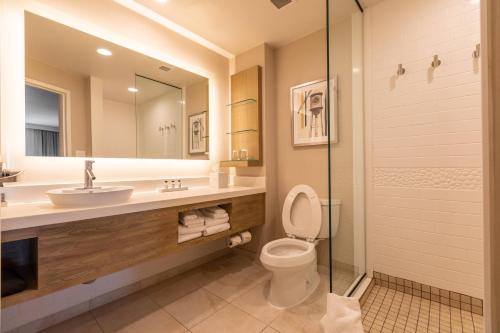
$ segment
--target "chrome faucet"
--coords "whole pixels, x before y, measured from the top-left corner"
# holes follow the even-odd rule
[[[85,162],[84,181],[84,189],[90,189],[94,188],[93,183],[93,182],[96,178],[94,174],[92,169],[93,167],[94,160],[86,160]]]

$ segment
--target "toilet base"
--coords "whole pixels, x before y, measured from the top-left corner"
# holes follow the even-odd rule
[[[284,309],[298,305],[304,301],[315,291],[319,284],[320,280],[319,273],[318,275],[316,260],[312,263],[300,269],[295,268],[279,269],[272,271],[273,275],[270,284],[270,288],[268,298],[269,303],[276,307]]]

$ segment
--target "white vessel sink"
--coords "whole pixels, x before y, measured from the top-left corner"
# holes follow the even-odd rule
[[[95,187],[91,189],[77,188],[65,188],[46,191],[46,193],[53,204],[60,207],[80,207],[95,206],[116,204],[128,201],[133,192],[134,188],[130,186],[109,186],[105,187]]]

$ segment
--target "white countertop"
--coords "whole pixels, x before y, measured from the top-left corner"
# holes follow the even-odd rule
[[[61,223],[102,217],[171,207],[198,203],[207,201],[228,199],[230,198],[267,192],[264,187],[251,187],[233,186],[228,188],[217,189],[208,187],[194,187],[184,191],[160,193],[156,191],[144,192],[134,192],[130,200],[124,203],[106,206],[99,206],[75,208],[61,208],[53,206],[48,200],[43,202],[20,204],[14,204],[0,209],[1,227],[1,231],[6,231]]]

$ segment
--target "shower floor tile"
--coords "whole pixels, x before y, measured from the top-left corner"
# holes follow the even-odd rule
[[[362,316],[365,332],[374,333],[442,333],[446,332],[453,333],[457,332],[462,333],[480,333],[484,332],[483,325],[483,317],[467,311],[461,310],[419,297],[407,294],[377,285],[374,286],[362,308]]]

